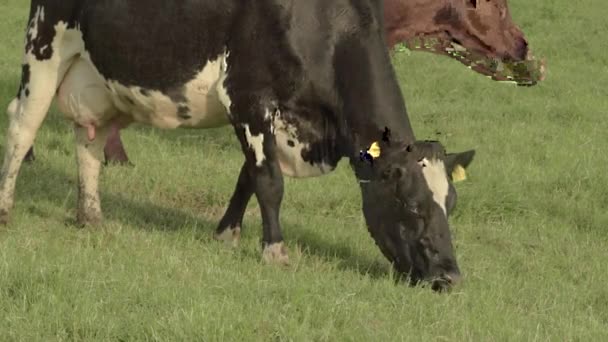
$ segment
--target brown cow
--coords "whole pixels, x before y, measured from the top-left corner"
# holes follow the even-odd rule
[[[533,85],[544,79],[545,66],[543,61],[534,60],[523,33],[513,22],[505,0],[388,0],[385,3],[385,24],[388,46],[392,47],[399,42],[403,42],[411,50],[425,51],[447,56],[455,59],[479,73],[500,81],[511,81],[521,85]]]
[[[522,85],[534,85],[543,79],[545,70],[544,61],[534,61],[523,32],[512,20],[505,0],[385,0],[385,24],[387,45],[392,48],[401,41],[410,49],[416,51],[425,51],[445,55],[457,60],[477,72],[498,81],[509,81]],[[122,127],[115,123],[110,131],[104,151],[106,162],[128,164],[129,160],[122,144],[119,131]],[[34,160],[33,146],[28,152],[25,160]]]

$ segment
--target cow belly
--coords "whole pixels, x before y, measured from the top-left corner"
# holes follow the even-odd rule
[[[277,150],[277,156],[282,173],[287,176],[297,178],[317,177],[333,171],[334,167],[325,163],[312,163],[304,159],[302,152],[307,150],[311,144],[297,140],[296,128],[290,125],[286,124],[280,120],[275,120],[274,125],[274,132]]]
[[[218,81],[220,74],[219,62],[211,61],[189,82],[182,87],[179,95],[174,99],[159,91],[143,89],[136,86],[126,86],[111,80],[106,82],[89,60],[81,57],[74,62],[65,77],[58,91],[58,107],[67,117],[82,125],[103,125],[109,120],[118,115],[127,117],[131,120],[161,128],[172,129],[181,127],[198,128],[207,128],[223,126],[229,123],[226,109],[219,100],[218,89]]]

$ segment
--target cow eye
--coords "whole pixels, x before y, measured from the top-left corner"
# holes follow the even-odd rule
[[[477,0],[468,0],[468,1],[471,7],[472,6],[474,8],[478,7],[477,6]]]

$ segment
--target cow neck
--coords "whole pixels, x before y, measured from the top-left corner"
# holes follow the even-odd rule
[[[381,141],[386,127],[391,131],[391,141],[409,144],[416,140],[408,117],[405,103],[388,52],[381,37],[371,37],[365,40],[351,40],[341,43],[336,50],[336,88],[342,101],[342,111],[344,116],[346,140],[345,153],[351,160],[352,164],[359,165],[359,152],[369,147],[372,143]]]

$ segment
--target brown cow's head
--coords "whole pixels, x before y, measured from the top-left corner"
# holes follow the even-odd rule
[[[402,41],[411,50],[427,51],[448,56],[454,58],[477,72],[499,81],[513,81],[521,85],[533,85],[544,78],[544,61],[538,61],[533,58],[523,33],[513,22],[508,9],[506,0],[385,0],[385,26],[387,34],[387,41],[390,47]]]

